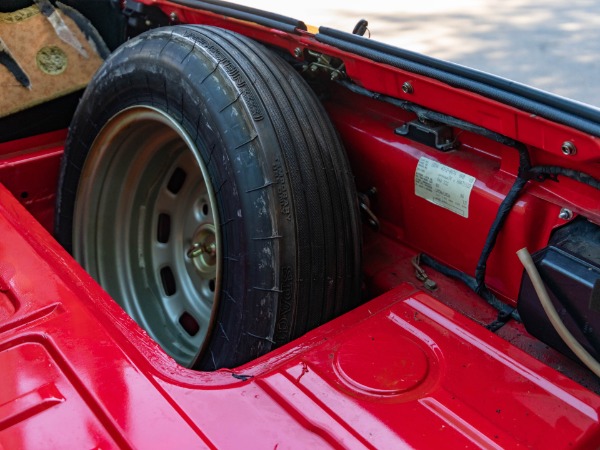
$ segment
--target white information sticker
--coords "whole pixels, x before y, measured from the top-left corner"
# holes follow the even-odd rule
[[[468,218],[469,212],[469,203],[470,195],[476,179],[469,175],[425,157],[420,157],[415,174],[415,195],[453,212],[463,217]]]

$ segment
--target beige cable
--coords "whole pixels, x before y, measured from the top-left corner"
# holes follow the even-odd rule
[[[533,283],[532,284],[540,300],[542,306],[546,314],[552,325],[561,338],[569,348],[596,376],[600,377],[600,363],[586,351],[584,347],[578,342],[565,326],[551,301],[546,288],[527,248],[523,248],[516,253]]]

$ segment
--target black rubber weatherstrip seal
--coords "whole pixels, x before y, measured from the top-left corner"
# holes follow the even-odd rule
[[[306,25],[302,21],[278,14],[265,11],[259,9],[219,0],[172,0],[172,3],[184,6],[207,11],[221,15],[241,20],[253,22],[271,28],[276,29],[290,33],[295,33],[296,29],[307,30]]]
[[[352,34],[320,26],[316,39],[321,42],[375,61],[381,63],[439,80],[452,86],[473,92],[517,108],[596,136],[600,136],[600,109],[580,103],[493,75],[445,61],[440,60]]]

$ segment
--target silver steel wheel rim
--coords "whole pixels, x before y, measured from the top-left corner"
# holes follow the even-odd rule
[[[110,119],[94,141],[83,168],[75,202],[73,232],[73,252],[75,257],[140,326],[170,355],[179,363],[189,367],[203,352],[211,332],[218,303],[221,279],[221,239],[215,198],[206,167],[194,143],[181,126],[165,113],[152,107],[136,106],[122,111]]]

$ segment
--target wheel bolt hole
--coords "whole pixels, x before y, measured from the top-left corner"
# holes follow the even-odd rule
[[[179,322],[183,329],[192,337],[196,335],[200,331],[200,327],[196,319],[192,315],[185,311],[179,318]]]
[[[177,288],[174,275],[170,267],[165,267],[161,269],[160,274],[162,284],[164,292],[167,296],[171,296],[175,294],[177,290]]]
[[[171,226],[170,215],[161,213],[158,218],[157,231],[157,238],[158,242],[162,243],[166,243],[169,241]]]
[[[171,176],[167,185],[168,190],[173,194],[177,194],[182,188],[187,176],[186,172],[180,168],[176,168]]]
[[[209,282],[209,288],[211,292],[214,292],[215,290],[215,280],[213,279],[212,278]]]

